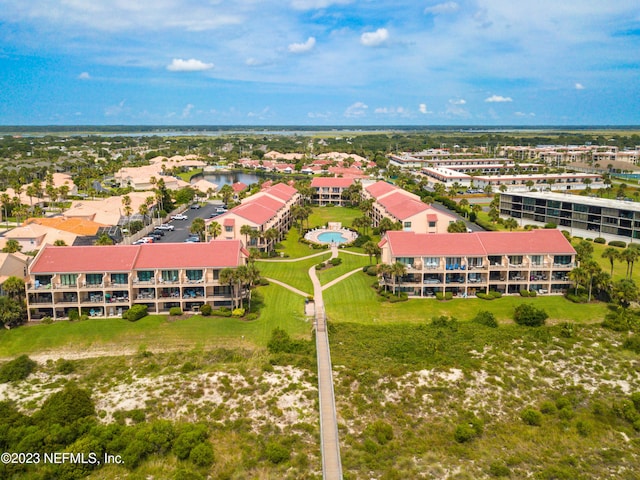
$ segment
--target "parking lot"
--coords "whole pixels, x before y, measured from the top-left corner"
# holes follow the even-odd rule
[[[197,209],[189,208],[182,213],[188,218],[184,220],[170,220],[168,223],[174,227],[174,231],[166,230],[163,232],[166,234],[156,241],[159,243],[177,243],[184,242],[191,234],[190,230],[191,224],[194,219],[199,217],[206,220],[210,218],[210,215],[215,213],[218,205],[206,203]]]

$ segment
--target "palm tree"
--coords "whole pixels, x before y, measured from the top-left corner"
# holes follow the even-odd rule
[[[197,234],[200,240],[204,240],[204,235],[206,227],[205,222],[203,218],[198,217],[193,220],[190,228],[190,232],[194,234]]]
[[[376,259],[380,254],[380,247],[378,247],[378,245],[371,241],[367,241],[363,246],[363,249],[365,253],[369,255],[369,259],[370,265],[372,262],[372,257],[376,255]]]
[[[580,267],[584,269],[585,274],[588,279],[589,284],[588,293],[588,302],[592,301],[591,300],[592,290],[594,277],[602,272],[601,268],[597,262],[593,260],[588,260],[585,264]]]
[[[106,233],[102,233],[94,243],[94,245],[113,245],[114,243],[113,239]]]
[[[8,239],[6,242],[5,246],[2,248],[2,252],[7,253],[14,253],[18,252],[22,250],[22,246],[17,240],[13,239]]]
[[[253,287],[260,279],[260,273],[253,261],[246,266],[238,268],[243,270],[241,271],[242,280],[247,286],[247,296],[248,306],[247,310],[250,311],[251,309],[251,292]]]
[[[2,205],[4,215],[5,223],[9,223],[7,222],[8,212],[8,208],[7,208],[11,202],[11,200],[8,194],[3,192],[0,196],[0,202]]]
[[[232,296],[232,306],[234,309],[237,308],[237,301],[236,290],[235,286],[237,279],[237,274],[236,270],[229,268],[225,268],[220,271],[219,280],[222,284],[228,285]]]
[[[387,276],[391,276],[391,265],[382,263],[384,264],[379,264],[377,267],[377,272],[384,284],[385,292],[387,289],[387,283],[386,278]]]
[[[214,221],[209,224],[208,229],[208,234],[214,238],[215,240],[222,232],[222,227],[218,222]]]
[[[397,262],[392,265],[391,266],[391,274],[393,278],[394,282],[394,288],[393,290],[395,295],[397,293],[396,290],[398,279],[400,277],[404,276],[406,273],[406,266],[399,262]]]
[[[505,220],[504,224],[506,228],[510,231],[511,231],[517,228],[519,226],[518,225],[517,221],[513,218],[508,218],[510,219]]]
[[[576,267],[569,273],[569,277],[574,281],[576,293],[579,287],[584,283],[586,283],[587,273],[583,267]]]
[[[619,250],[614,247],[608,247],[602,252],[601,257],[604,258],[609,259],[611,268],[610,273],[611,277],[613,276],[614,264],[615,260],[617,260],[621,259]]]
[[[633,265],[639,256],[640,250],[634,247],[628,247],[622,251],[619,255],[622,260],[626,261],[627,265],[626,277],[630,279],[632,274],[633,269]]]
[[[62,239],[56,239],[53,244],[55,246],[67,246],[66,242]]]
[[[264,233],[264,237],[267,242],[267,250],[271,250],[275,247],[275,242],[279,236],[279,231],[274,228],[270,228]]]
[[[250,236],[253,229],[250,225],[246,224],[241,226],[240,230],[240,234],[244,235],[245,237],[245,247],[247,247],[248,249],[249,243],[249,236]]]

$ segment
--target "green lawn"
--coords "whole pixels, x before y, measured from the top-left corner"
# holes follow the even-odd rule
[[[394,304],[382,302],[370,285],[375,281],[375,277],[369,276],[363,273],[357,273],[324,291],[323,296],[328,317],[332,322],[352,322],[369,323],[424,322],[434,316],[445,315],[454,316],[460,320],[468,320],[474,317],[478,311],[485,310],[493,312],[499,321],[510,321],[515,306],[524,302],[529,302],[547,311],[550,321],[571,321],[589,322],[602,320],[608,307],[600,302],[587,305],[576,305],[559,296],[540,297],[528,299],[517,296],[503,298],[491,301],[476,299],[459,299],[443,302],[432,299],[416,299]]]
[[[352,222],[355,218],[363,216],[363,212],[358,207],[314,207],[309,218],[309,224],[311,228],[325,225],[329,222],[341,222],[344,227],[352,227]]]
[[[290,258],[299,258],[308,256],[318,252],[321,250],[314,249],[307,244],[301,243],[299,242],[300,236],[297,228],[291,228],[285,239],[276,246],[277,250],[285,253]]]
[[[256,302],[265,304],[260,316],[256,321],[247,321],[231,318],[194,316],[170,322],[166,316],[152,315],[133,323],[120,319],[104,319],[75,322],[63,321],[48,325],[43,324],[0,331],[0,357],[9,357],[25,353],[56,351],[110,350],[118,351],[135,350],[140,348],[166,350],[241,346],[246,347],[265,347],[273,329],[279,327],[298,337],[310,338],[311,324],[304,316],[304,299],[277,284],[259,288],[254,295]]]
[[[603,251],[610,246],[606,245],[590,242],[594,246],[593,259],[600,265],[604,272],[609,273],[611,270],[611,265],[609,260],[601,257]],[[616,281],[625,278],[626,274],[627,265],[625,261],[616,260],[614,261],[613,280]],[[634,267],[633,279],[636,283],[640,283],[640,269]],[[575,247],[581,240],[579,239],[573,239],[572,244]],[[617,251],[621,252],[624,248],[614,247]]]
[[[364,267],[365,265],[369,265],[369,258],[367,257],[352,255],[340,252],[338,257],[342,259],[342,264],[317,272],[317,274],[321,284],[324,285],[346,273],[347,273],[355,269]]]
[[[261,276],[272,278],[281,281],[301,290],[311,295],[313,294],[313,288],[311,280],[308,275],[309,268],[324,261],[330,257],[330,252],[327,251],[324,255],[304,260],[293,262],[270,262],[256,261],[256,265],[260,272]],[[311,253],[317,253],[317,250],[312,250]]]

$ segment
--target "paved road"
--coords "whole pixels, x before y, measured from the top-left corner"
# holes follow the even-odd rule
[[[320,418],[323,473],[323,480],[342,480],[342,469],[339,444],[331,361],[324,306],[322,294],[322,287],[316,274],[314,265],[308,271],[314,287],[314,294],[316,329],[316,339],[319,393]],[[332,248],[332,259],[338,256],[337,248]]]
[[[183,212],[189,218],[186,220],[171,220],[169,223],[175,227],[175,231],[165,231],[165,236],[161,237],[160,243],[177,243],[184,242],[190,234],[190,229],[193,219],[200,217],[208,220],[211,214],[215,213],[216,206],[208,203],[198,209],[193,209],[189,208]]]

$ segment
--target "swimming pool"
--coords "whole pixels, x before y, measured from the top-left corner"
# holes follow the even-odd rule
[[[324,232],[317,235],[317,241],[324,243],[344,243],[348,240],[339,232],[335,232],[331,231],[329,232]]]

